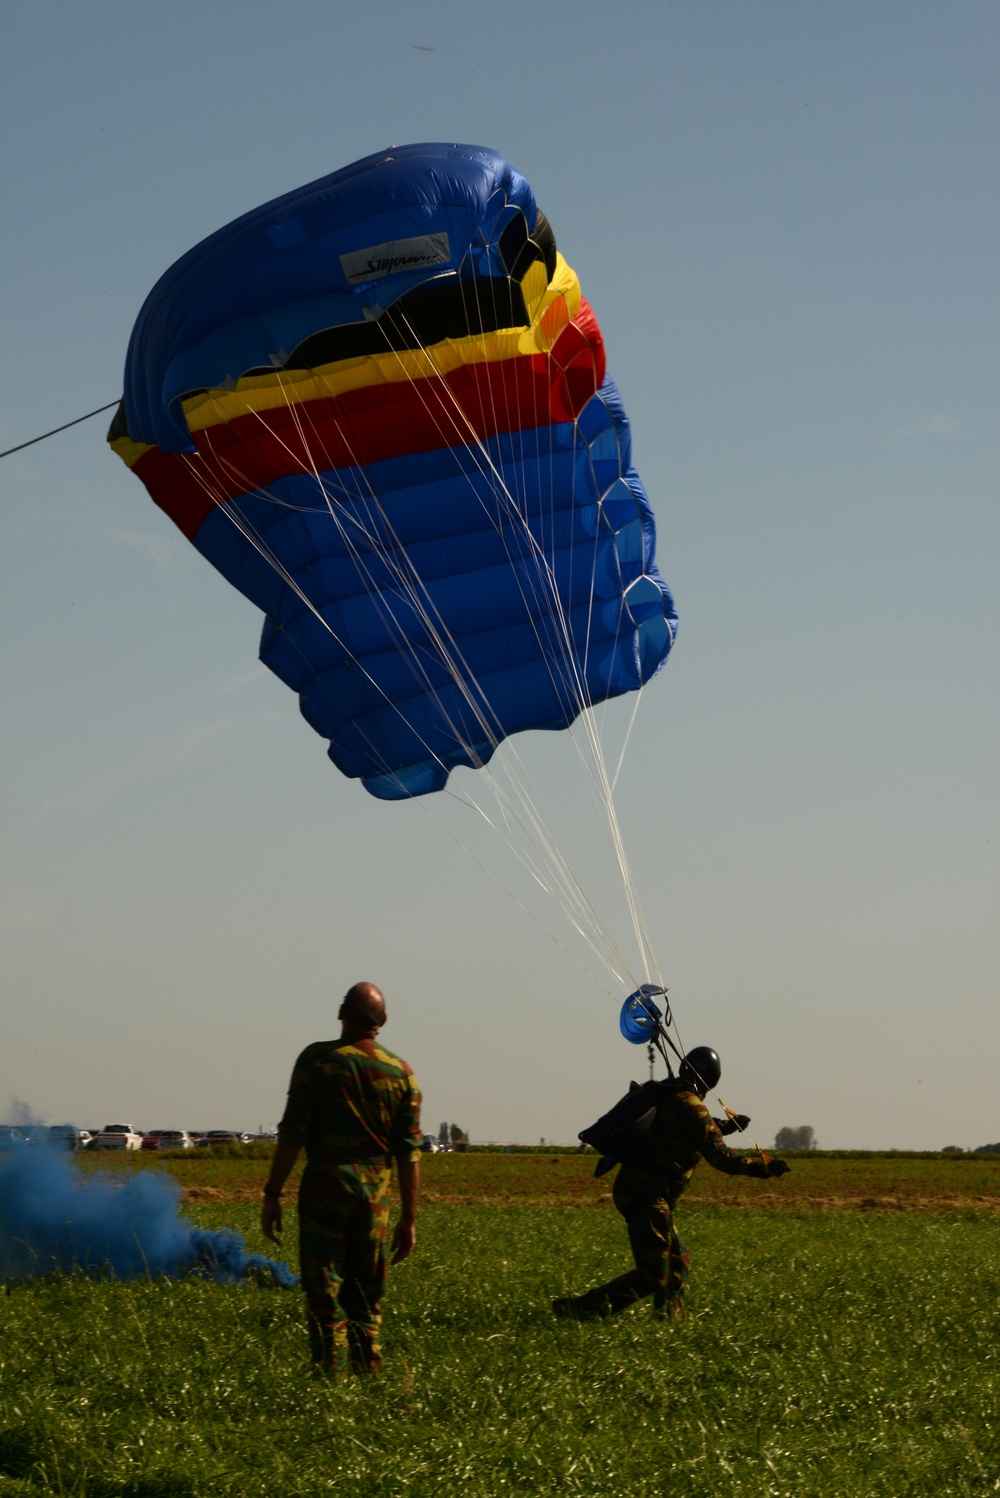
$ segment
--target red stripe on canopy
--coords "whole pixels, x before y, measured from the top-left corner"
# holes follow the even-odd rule
[[[560,335],[550,353],[465,365],[441,377],[368,386],[330,397],[249,414],[192,434],[198,454],[166,453],[155,446],[138,459],[133,467],[155,502],[192,541],[214,505],[293,474],[369,464],[401,455],[463,445],[507,433],[574,419],[603,381],[605,370],[603,341],[594,315],[584,301],[576,318]]]

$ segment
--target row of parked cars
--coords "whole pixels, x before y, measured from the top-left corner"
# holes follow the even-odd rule
[[[226,1144],[244,1144],[260,1140],[273,1142],[275,1134],[254,1134],[217,1130],[202,1132],[190,1132],[182,1130],[158,1130],[140,1132],[125,1124],[111,1124],[96,1133],[70,1125],[38,1126],[0,1126],[0,1150],[10,1147],[11,1139],[36,1144],[48,1143],[70,1151],[85,1150],[139,1150],[148,1151],[187,1150]],[[456,1146],[431,1134],[424,1134],[421,1147],[424,1152],[452,1151]],[[462,1150],[467,1147],[462,1141],[456,1148]]]
[[[258,1139],[273,1140],[274,1135],[258,1135],[220,1130],[190,1133],[182,1130],[155,1130],[142,1135],[141,1150],[183,1150],[229,1144],[248,1144]],[[100,1148],[115,1147],[106,1145],[96,1145]]]
[[[18,1141],[36,1145],[47,1144],[71,1151],[82,1150],[184,1150],[226,1144],[246,1144],[257,1138],[272,1139],[273,1135],[260,1136],[223,1130],[191,1133],[183,1130],[155,1130],[143,1133],[125,1124],[111,1124],[96,1133],[70,1125],[38,1126],[0,1126],[0,1150],[11,1147],[11,1142]]]

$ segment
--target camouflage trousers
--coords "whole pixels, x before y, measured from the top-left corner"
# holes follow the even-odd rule
[[[625,1222],[635,1268],[575,1299],[577,1314],[585,1318],[615,1314],[649,1295],[653,1296],[654,1311],[663,1316],[683,1315],[683,1300],[689,1276],[690,1258],[674,1226],[672,1205],[666,1195],[632,1191],[619,1175],[613,1189],[613,1199]]]
[[[380,1337],[381,1301],[386,1274],[385,1245],[390,1207],[390,1171],[381,1164],[338,1167],[335,1173],[304,1173],[299,1195],[300,1271],[306,1302],[311,1355],[315,1364],[336,1375],[379,1372],[381,1361]]]

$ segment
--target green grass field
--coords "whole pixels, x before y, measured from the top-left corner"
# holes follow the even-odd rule
[[[299,1293],[183,1282],[117,1284],[74,1278],[22,1283],[1,1294],[0,1493],[183,1498],[187,1495],[458,1495],[491,1498],[498,1494],[784,1495],[788,1498],[939,1498],[1000,1492],[1000,1222],[993,1212],[755,1212],[690,1205],[679,1223],[694,1260],[688,1318],[676,1327],[656,1324],[646,1305],[610,1323],[580,1326],[553,1322],[548,1300],[626,1267],[624,1235],[615,1213],[563,1207],[431,1205],[422,1210],[417,1253],[391,1275],[384,1340],[386,1371],[379,1381],[335,1386],[310,1378]],[[192,1206],[203,1226],[237,1226],[257,1248],[253,1206]]]

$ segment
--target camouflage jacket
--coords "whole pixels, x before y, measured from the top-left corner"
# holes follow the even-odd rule
[[[308,1045],[294,1064],[285,1111],[278,1130],[279,1143],[305,1147],[310,1172],[331,1173],[344,1166],[390,1167],[392,1157],[403,1163],[418,1159],[422,1140],[420,1121],[421,1092],[409,1065],[371,1038],[345,1038]]]
[[[764,1178],[768,1174],[766,1164],[759,1158],[731,1151],[723,1143],[719,1127],[695,1091],[678,1079],[659,1084],[656,1090],[654,1119],[644,1137],[641,1154],[621,1166],[617,1183],[629,1196],[638,1197],[660,1189],[674,1202],[688,1184],[700,1159],[704,1159],[714,1168],[726,1173]]]

